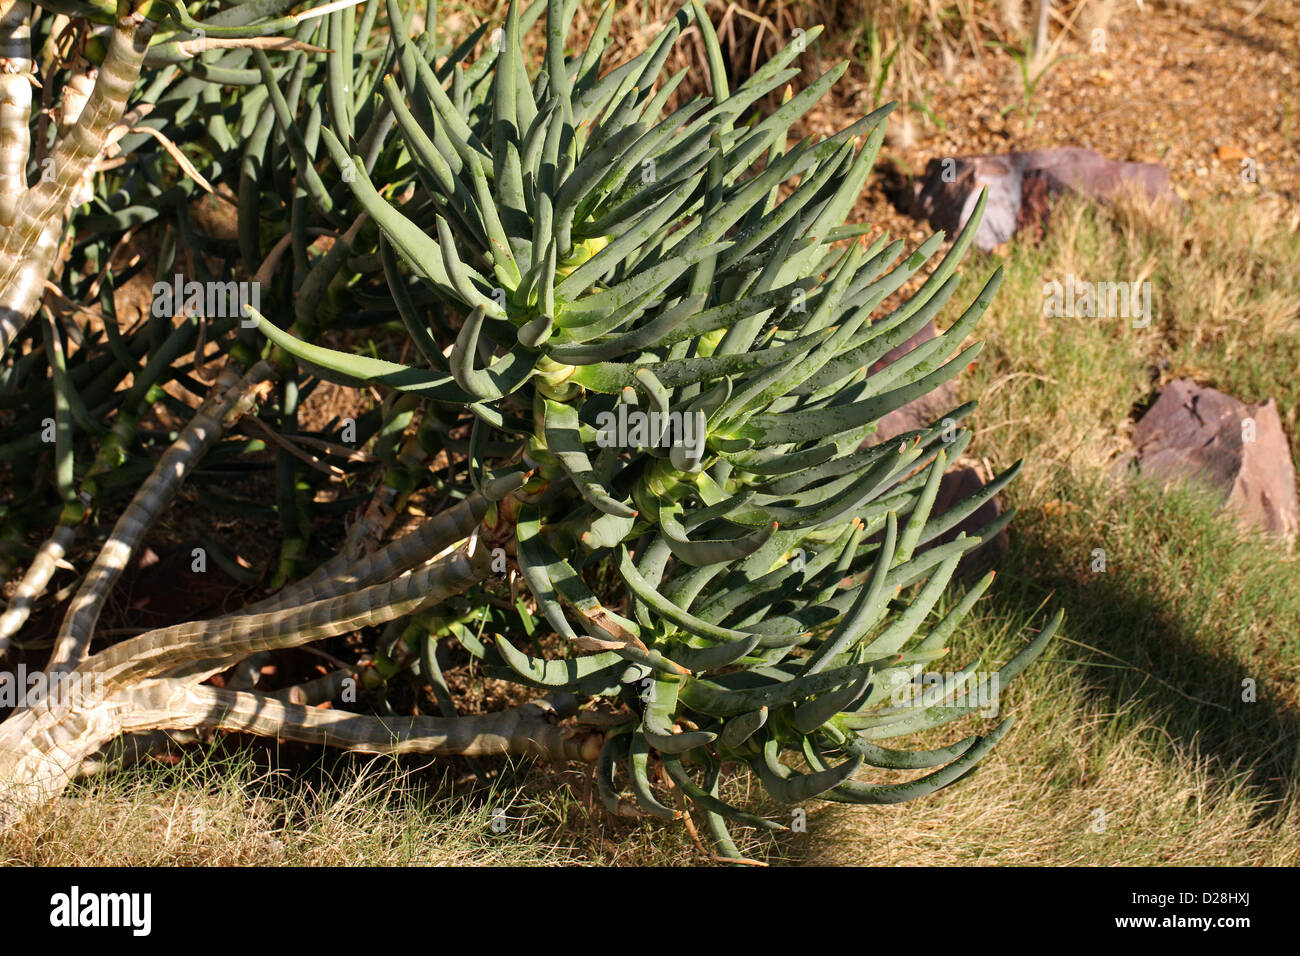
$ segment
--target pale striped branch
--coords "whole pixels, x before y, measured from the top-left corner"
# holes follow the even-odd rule
[[[62,129],[74,128],[94,89],[97,70],[93,65],[87,65],[83,70],[70,76],[61,93],[61,101],[58,111],[58,127]]]
[[[19,258],[13,269],[5,273],[7,277],[0,291],[0,358],[6,353],[35,312],[43,297],[45,283],[56,263],[63,226],[61,218],[48,221],[24,257]],[[0,268],[8,260],[4,255],[0,255]]]
[[[301,580],[264,599],[215,620],[228,620],[236,617],[269,613],[334,597],[385,581],[431,559],[441,551],[468,537],[486,513],[491,502],[475,492],[459,504],[422,523],[417,529],[377,551],[350,563],[346,554],[337,554]],[[199,682],[230,667],[232,662],[226,659],[192,661],[172,671],[167,676]]]
[[[262,389],[271,382],[275,373],[266,362],[258,362],[241,377],[233,368],[224,369],[209,394],[172,446],[166,451],[121,516],[77,592],[60,629],[49,667],[51,673],[70,671],[78,666],[84,659],[105,600],[120,577],[136,548],[188,475],[225,430],[252,407]]]
[[[577,737],[568,729],[548,721],[548,715],[565,716],[576,711],[576,701],[566,695],[563,710],[538,701],[496,713],[449,718],[435,717],[385,718],[291,704],[263,695],[202,686],[189,689],[190,714],[196,705],[207,710],[203,726],[230,731],[238,731],[368,753],[427,753],[435,755],[481,757],[510,754],[527,755],[553,760],[594,760],[599,750],[599,736]]]
[[[357,671],[351,668],[340,668],[321,676],[271,693],[274,698],[298,705],[313,705],[335,700],[343,689],[348,678],[356,679]],[[232,690],[238,690],[234,686],[226,688]]]
[[[74,775],[79,777],[97,774],[110,765],[116,769],[136,763],[146,755],[172,750],[178,742],[194,743],[200,738],[191,730],[153,730],[148,732],[123,734],[112,747],[103,748],[82,763]],[[270,697],[293,705],[308,706],[337,701],[348,679],[357,680],[356,668],[340,668],[316,678],[269,693]],[[233,679],[225,689],[229,691],[254,690],[252,682],[239,685]],[[265,661],[267,654],[260,654],[246,660],[245,664],[257,660]]]
[[[0,620],[0,657],[7,653],[12,637],[20,630],[28,618],[35,602],[44,591],[75,538],[76,526],[60,525],[49,539],[42,544],[26,573],[17,586]]]
[[[15,203],[12,218],[0,239],[0,356],[4,353],[25,325],[39,300],[44,279],[52,267],[65,215],[88,171],[92,169],[125,109],[126,102],[138,78],[153,26],[143,15],[134,12],[117,20],[92,93],[81,111],[77,122],[61,137],[50,158],[51,174],[24,191]]]
[[[85,72],[77,73],[71,76],[63,90],[60,111],[59,129],[75,130],[84,109],[93,93],[97,71],[92,67]],[[99,146],[95,161],[83,170],[79,180],[74,184],[63,208],[67,210],[90,201],[94,195],[93,185],[99,160],[103,158],[116,135],[119,139],[123,132],[121,124],[117,123]]]
[[[253,614],[263,614],[330,598],[382,582],[429,560],[447,548],[468,537],[486,514],[492,503],[502,499],[522,485],[523,475],[515,475],[489,482],[482,493],[474,492],[461,502],[425,521],[413,531],[377,551],[350,562],[346,553],[336,554],[303,579],[266,598],[217,620]],[[203,660],[189,663],[170,672],[167,676],[199,682],[230,667],[230,660]]]
[[[49,697],[36,705],[16,712],[0,725],[0,830],[10,826],[32,807],[58,795],[85,761],[122,733],[119,712],[129,705],[125,695],[116,700],[79,702],[75,705],[63,701],[57,708],[51,706]]]
[[[348,527],[340,554],[359,556],[376,548],[396,517],[398,490],[386,481],[381,481],[374,491],[365,509]]]
[[[13,231],[6,237],[3,248],[6,255],[19,256],[49,219],[64,216],[69,201],[86,170],[96,162],[110,134],[123,115],[127,100],[138,79],[143,58],[154,26],[141,13],[132,13],[117,20],[112,31],[104,60],[99,69],[93,90],[78,115],[77,122],[63,133],[52,154],[51,177],[44,177],[24,194],[17,207]]]
[[[336,554],[300,581],[287,586],[274,595],[238,613],[261,612],[317,601],[384,581],[432,558],[443,550],[468,537],[486,514],[491,503],[479,493],[473,493],[455,506],[444,510],[421,524],[417,528],[376,551],[352,560],[346,551]]]
[[[352,593],[278,611],[192,622],[156,629],[107,648],[85,661],[77,673],[102,677],[109,692],[193,662],[232,662],[265,650],[293,647],[372,626],[418,611],[464,591],[490,574],[490,555],[480,546],[471,555],[464,550],[394,579]],[[200,675],[187,675],[187,683],[197,683]]]
[[[30,27],[31,5],[27,0],[0,0],[0,227],[10,228],[18,201],[27,187],[26,170],[30,148],[33,65],[30,43]]]
[[[461,717],[382,718],[288,703],[266,694],[233,691],[160,678],[132,686],[89,705],[51,707],[46,703],[14,715],[0,729],[0,831],[14,824],[30,809],[57,796],[83,767],[92,767],[106,746],[118,737],[155,731],[219,730],[244,732],[368,753],[427,753],[440,756],[532,755],[546,759],[594,761],[600,750],[601,735],[576,736],[553,720],[574,715],[578,702],[569,694],[559,694],[501,712]]]
[[[383,581],[429,560],[443,550],[468,537],[486,515],[493,503],[504,499],[522,486],[525,476],[520,473],[490,480],[481,492],[473,492],[462,501],[420,524],[416,529],[372,553],[353,557],[345,550],[336,554],[299,581],[289,585],[267,598],[233,613],[238,614],[260,613],[330,597]]]

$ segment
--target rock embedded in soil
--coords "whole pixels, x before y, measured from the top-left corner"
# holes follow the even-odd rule
[[[946,472],[941,480],[932,511],[932,515],[939,515],[984,487],[992,479],[981,464],[974,462],[970,464],[960,464]],[[964,556],[958,566],[957,575],[964,577],[974,577],[982,575],[997,565],[1009,546],[1008,530],[1003,528],[989,541]],[[953,528],[926,545],[927,549],[953,540],[962,532],[973,537],[1005,511],[999,495],[994,495]]]
[[[931,158],[922,177],[913,186],[909,212],[914,218],[927,220],[932,227],[953,234],[963,226],[973,210],[982,186],[989,189],[985,213],[975,236],[975,243],[981,250],[990,251],[1022,229],[1040,230],[1045,228],[1051,199],[1065,193],[1077,193],[1105,202],[1129,190],[1150,200],[1175,198],[1168,169],[1159,164],[1111,160],[1092,150],[1078,147],[1061,147],[995,155]]]
[[[1164,482],[1192,481],[1211,491],[1226,509],[1234,513],[1243,527],[1260,529],[1289,543],[1294,541],[1300,521],[1295,472],[1287,440],[1274,399],[1248,405],[1224,393],[1183,378],[1169,383],[1137,425],[1133,436],[1134,450],[1120,461],[1138,475]]]
[[[907,432],[930,427],[960,404],[955,381],[950,380],[941,386],[886,415],[877,424],[877,430],[865,439],[862,448],[877,445]],[[938,515],[983,487],[991,479],[981,464],[963,462],[952,465],[941,480],[931,514]],[[955,527],[918,550],[918,552],[951,541],[963,532],[972,536],[1003,513],[1004,507],[996,494]],[[963,576],[981,574],[988,570],[1008,547],[1008,537],[1005,528],[988,544],[965,556],[957,572]],[[923,343],[936,337],[937,331],[932,320],[905,342],[893,349],[872,365],[869,371],[873,374],[893,363]]]
[[[956,384],[952,379],[939,387],[886,415],[877,424],[877,430],[864,441],[864,447],[876,445],[909,431],[928,427],[959,404]],[[874,374],[894,362],[925,342],[935,338],[937,333],[934,323],[930,321],[909,339],[889,352],[870,367],[869,372]]]

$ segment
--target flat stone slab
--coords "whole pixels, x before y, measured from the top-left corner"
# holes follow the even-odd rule
[[[862,442],[864,448],[881,444],[907,432],[927,428],[937,423],[959,404],[956,380],[950,380],[941,386],[886,415],[877,424],[877,430]],[[981,465],[964,461],[952,464],[941,479],[932,514],[939,515],[964,498],[976,492],[990,480]],[[1002,514],[1005,508],[996,494],[956,526],[923,547],[918,552],[953,540],[962,532],[972,535]],[[974,576],[989,570],[1009,545],[1005,528],[994,539],[963,558],[958,570],[960,576]],[[906,341],[888,352],[870,367],[869,372],[873,374],[890,365],[923,343],[936,337],[937,331],[932,320]]]
[[[985,486],[991,478],[980,464],[959,464],[946,472],[941,479],[932,514],[939,515]],[[1009,547],[1008,529],[1004,528],[991,539],[963,557],[958,566],[958,574],[963,577],[977,577],[994,568]],[[1005,508],[998,495],[994,495],[954,527],[926,546],[932,547],[949,542],[963,532],[972,536],[1003,514]]]
[[[1300,502],[1297,498],[1296,477],[1287,439],[1274,399],[1248,405],[1220,391],[1184,379],[1170,382],[1134,429],[1134,450],[1120,462],[1137,475],[1163,481],[1193,481],[1204,487],[1228,510],[1236,514],[1241,524],[1293,542],[1300,524]]]
[[[959,404],[956,381],[950,380],[941,386],[884,416],[877,424],[877,430],[864,441],[864,447],[876,445],[906,432],[931,426]],[[919,345],[936,337],[938,331],[931,320],[908,340],[890,351],[870,367],[869,373],[874,374],[908,353]]]
[[[973,241],[982,250],[989,251],[1026,226],[1044,227],[1052,197],[1071,191],[1104,201],[1130,189],[1150,200],[1167,197],[1176,201],[1168,170],[1160,164],[1110,160],[1095,151],[1079,147],[1060,147],[996,155],[931,158],[923,175],[915,182],[909,214],[953,235],[970,217],[982,187],[989,188],[985,213]]]

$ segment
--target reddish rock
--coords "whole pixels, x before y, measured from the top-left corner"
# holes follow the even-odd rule
[[[932,515],[939,515],[981,489],[991,479],[979,464],[956,466],[945,473],[941,480],[932,511]],[[996,564],[1009,546],[1008,532],[1004,528],[990,541],[964,556],[958,567],[958,574],[965,576],[976,576],[984,574]],[[1005,510],[999,496],[994,495],[954,527],[926,546],[932,547],[951,541],[962,533],[973,536],[1001,515]]]
[[[975,461],[964,458],[961,463],[950,468],[942,478],[930,513],[931,517],[938,517],[984,487],[989,482],[989,476],[983,466]],[[935,547],[951,542],[962,533],[973,538],[1004,513],[1005,509],[999,497],[994,495],[946,532],[918,547],[915,553],[919,555]],[[1004,527],[989,541],[966,553],[958,564],[957,575],[964,578],[981,576],[996,566],[1009,546],[1008,530]],[[871,540],[880,541],[884,531],[878,531]]]
[[[905,432],[928,427],[935,423],[959,404],[956,381],[950,380],[941,386],[883,417],[877,424],[877,430],[864,441],[863,448],[881,443]],[[921,344],[936,337],[937,331],[932,320],[907,341],[893,349],[871,366],[870,373],[874,374],[889,365]]]
[[[1212,490],[1227,509],[1235,513],[1243,526],[1257,528],[1292,542],[1300,525],[1300,503],[1297,498],[1295,470],[1275,402],[1271,399],[1250,406],[1214,389],[1184,379],[1169,383],[1135,428],[1133,453],[1124,460],[1140,475],[1163,481],[1192,480]]]
[[[908,431],[926,428],[940,421],[944,415],[959,405],[956,383],[951,380],[931,392],[884,416],[878,423],[877,431],[867,438],[866,445],[875,445]]]
[[[906,432],[931,427],[960,404],[956,382],[950,380],[941,386],[886,415],[877,424],[877,430],[861,443],[864,448],[879,444]],[[981,465],[953,464],[941,480],[931,514],[938,515],[984,486],[990,480]],[[996,494],[956,526],[923,547],[919,551],[951,541],[963,532],[973,535],[1001,515],[1005,509]],[[964,557],[958,569],[960,576],[982,574],[992,566],[1009,545],[1005,528],[990,542]],[[874,374],[938,335],[932,320],[905,342],[890,351],[870,367],[869,371]]]
[[[1060,147],[999,155],[931,158],[922,177],[914,185],[909,214],[953,235],[968,220],[983,186],[989,190],[985,213],[975,237],[976,246],[987,251],[1008,240],[1019,228],[1041,229],[1046,221],[1051,197],[1073,191],[1105,202],[1125,190],[1133,190],[1149,199],[1174,198],[1168,170],[1160,164],[1109,160],[1093,150],[1076,147]]]

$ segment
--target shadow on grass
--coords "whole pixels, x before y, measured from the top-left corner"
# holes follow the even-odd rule
[[[1171,517],[1207,521],[1207,513],[1189,500],[1154,509],[1149,523],[1132,531],[1105,571],[1092,571],[1095,556],[1082,540],[1078,554],[1064,555],[1058,530],[1043,515],[1018,517],[1012,526],[1012,545],[1000,567],[999,580],[986,599],[990,612],[1002,619],[1022,620],[1033,616],[1035,630],[1042,624],[1044,598],[1050,609],[1065,608],[1065,627],[1037,666],[1050,666],[1049,659],[1078,659],[1086,691],[1109,715],[1123,712],[1163,730],[1169,745],[1193,757],[1208,758],[1217,775],[1244,776],[1260,797],[1257,812],[1261,820],[1277,815],[1292,784],[1300,751],[1300,712],[1279,696],[1296,667],[1296,594],[1286,594],[1285,574],[1273,582],[1276,600],[1234,619],[1229,609],[1251,599],[1248,593],[1211,593],[1215,571],[1235,567],[1256,588],[1267,571],[1268,553],[1250,552],[1251,567],[1242,569],[1233,555],[1233,532],[1225,527],[1199,539],[1197,525],[1178,527],[1177,534],[1207,556],[1201,580],[1188,582],[1195,600],[1179,600],[1178,592],[1167,593],[1172,567],[1160,568],[1159,546],[1174,536],[1167,524]],[[1160,493],[1149,489],[1136,495],[1136,506],[1154,501]],[[1248,683],[1256,699],[1248,701]]]

